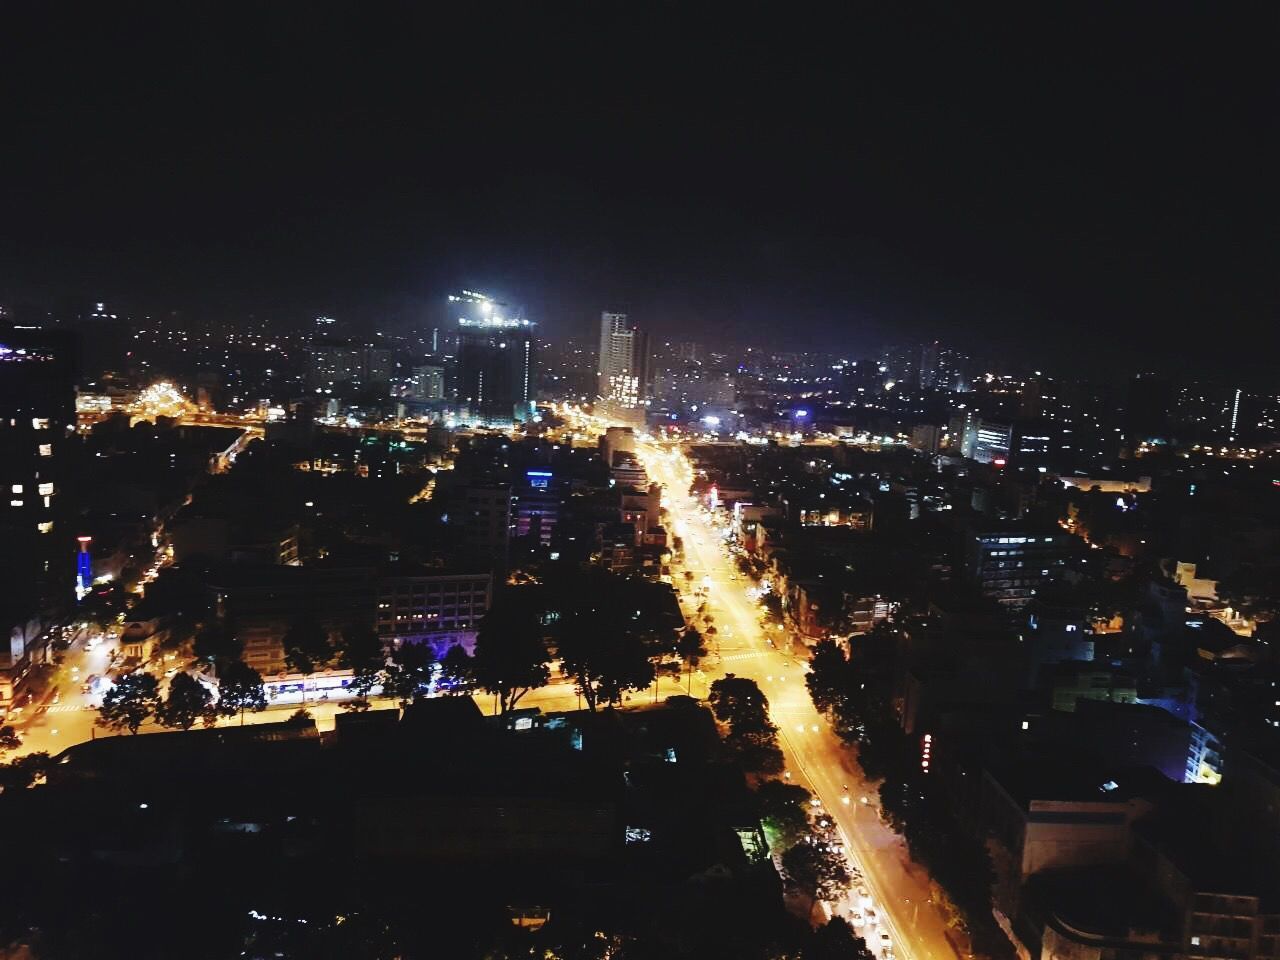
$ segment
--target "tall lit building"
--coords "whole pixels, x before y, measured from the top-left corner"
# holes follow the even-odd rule
[[[457,318],[457,399],[471,422],[497,426],[528,419],[532,412],[535,385],[534,364],[533,324],[527,319],[503,316],[504,305],[484,295],[469,291],[448,298],[465,314]]]
[[[597,392],[603,413],[615,419],[643,424],[648,398],[648,373],[649,359],[647,334],[633,326],[625,313],[604,312],[601,316],[601,329],[598,359]]]
[[[80,343],[67,331],[0,327],[0,544],[0,709],[12,694],[33,656],[32,645],[57,614],[73,600],[77,532],[70,524],[66,500],[76,415],[75,405]]]
[[[943,348],[937,340],[924,345],[921,350],[917,379],[918,385],[922,388],[962,392],[968,388],[968,370],[971,364],[968,357],[954,350]]]

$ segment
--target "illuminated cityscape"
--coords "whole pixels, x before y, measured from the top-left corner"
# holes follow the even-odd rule
[[[838,30],[817,12],[675,10],[369,10],[341,4],[296,11],[14,9],[3,64],[16,74],[0,299],[0,807],[9,874],[0,919],[0,956],[25,960],[119,958],[412,960],[1280,960],[1280,381],[1276,374],[1275,20],[1270,11],[1208,8],[845,10]]]

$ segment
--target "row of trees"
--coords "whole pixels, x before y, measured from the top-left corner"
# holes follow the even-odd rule
[[[220,672],[217,697],[194,675],[184,672],[177,673],[170,681],[167,695],[161,696],[159,682],[153,675],[140,671],[122,676],[104,696],[99,712],[99,723],[107,728],[136,734],[143,724],[152,719],[164,727],[187,730],[202,720],[210,726],[220,717],[243,716],[246,711],[258,712],[267,706],[263,680],[256,670],[237,660],[226,664]]]
[[[991,916],[994,871],[983,839],[960,820],[940,778],[921,769],[918,745],[903,733],[893,713],[890,697],[894,636],[891,629],[880,629],[854,643],[848,656],[836,643],[824,642],[817,645],[806,682],[815,705],[832,719],[841,736],[857,745],[859,762],[868,778],[881,781],[879,792],[883,812],[893,828],[904,836],[913,859],[925,866],[938,889],[938,898],[956,922],[966,930],[977,954],[994,957],[1011,957],[1012,947]]]
[[[650,688],[661,671],[674,672],[666,661],[676,655],[688,670],[690,686],[693,670],[707,653],[702,637],[695,629],[677,634],[656,603],[651,584],[626,579],[600,571],[587,571],[574,583],[558,582],[508,587],[499,592],[479,628],[474,657],[450,650],[441,665],[450,682],[461,688],[474,687],[495,696],[502,714],[516,709],[524,696],[550,682],[553,658],[559,658],[562,672],[573,679],[586,707],[592,711],[623,702],[628,694]]]
[[[811,900],[832,902],[845,895],[856,877],[851,873],[833,822],[816,804],[807,790],[795,784],[774,779],[762,782],[755,790],[757,810],[771,850],[778,854],[790,888]]]
[[[438,688],[453,693],[478,689],[494,695],[503,714],[516,709],[524,696],[550,682],[553,655],[560,659],[563,672],[574,679],[585,704],[592,711],[622,702],[628,694],[651,686],[660,672],[677,673],[685,665],[691,689],[693,670],[707,653],[701,634],[691,628],[677,635],[656,585],[595,570],[575,570],[572,576],[557,574],[541,583],[502,588],[480,626],[474,656],[455,646],[437,661],[429,644],[405,644],[388,651],[381,637],[367,624],[349,624],[335,636],[315,617],[304,614],[293,621],[282,638],[286,663],[293,672],[311,673],[332,665],[353,670],[356,696],[351,709],[367,709],[374,689],[404,705]],[[209,619],[194,635],[195,660],[219,677],[216,698],[194,675],[176,674],[163,698],[156,678],[141,672],[123,677],[104,698],[99,721],[108,728],[136,732],[148,719],[178,729],[266,707],[261,676],[241,660],[243,645],[231,623]]]

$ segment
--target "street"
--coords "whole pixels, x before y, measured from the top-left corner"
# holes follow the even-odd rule
[[[719,656],[706,665],[709,680],[728,673],[755,679],[768,698],[792,781],[808,787],[837,826],[854,865],[861,873],[884,927],[892,937],[892,954],[907,960],[951,960],[957,955],[946,936],[947,925],[938,906],[931,902],[928,878],[920,867],[911,863],[904,842],[880,820],[875,807],[876,790],[865,782],[851,751],[813,706],[804,681],[807,665],[793,657],[781,628],[776,641],[766,636],[758,602],[748,596],[749,581],[740,576],[721,533],[688,492],[691,477],[689,463],[679,448],[644,442],[637,452],[651,478],[664,487],[664,500],[675,534],[684,540],[684,568],[693,574],[693,584],[708,584],[708,609],[714,619]],[[841,912],[858,911],[856,890]],[[858,930],[874,948],[870,929]],[[864,795],[873,800],[868,806],[860,802]],[[684,582],[681,570],[676,583]]]

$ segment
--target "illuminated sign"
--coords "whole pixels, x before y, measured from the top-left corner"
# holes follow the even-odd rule
[[[79,545],[79,550],[77,557],[76,595],[78,600],[82,600],[88,594],[92,579],[92,559],[88,548],[92,538],[88,536],[80,536],[77,538]]]

